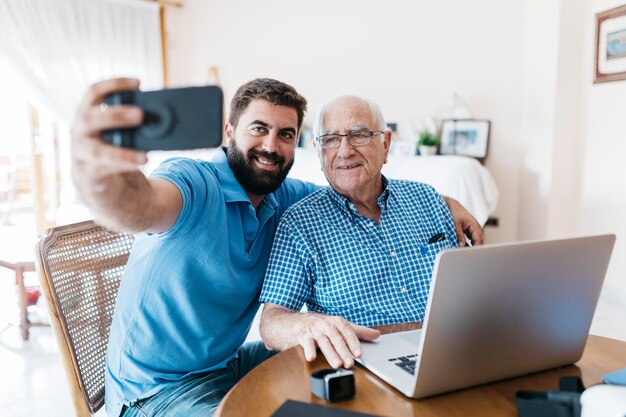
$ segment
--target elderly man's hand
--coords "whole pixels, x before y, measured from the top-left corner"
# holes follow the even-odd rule
[[[333,368],[351,368],[354,364],[354,357],[360,357],[362,353],[359,339],[370,341],[374,340],[380,336],[380,331],[354,324],[340,317],[329,316],[313,313],[303,315],[303,331],[298,334],[297,341],[304,349],[304,354],[307,361],[315,361],[317,346]]]
[[[472,245],[479,245],[483,244],[483,233],[481,225],[478,222],[467,209],[456,200],[449,197],[444,197],[444,200],[448,206],[452,215],[457,235],[459,246],[467,246],[466,236],[470,238]]]

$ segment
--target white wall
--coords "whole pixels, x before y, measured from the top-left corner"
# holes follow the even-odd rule
[[[584,117],[581,174],[581,188],[578,213],[577,226],[580,234],[613,233],[618,235],[601,300],[602,306],[612,306],[617,314],[623,318],[621,336],[626,340],[626,284],[626,166],[623,161],[626,154],[626,81],[622,81],[600,84],[592,84],[593,72],[595,14],[624,4],[624,0],[589,0],[589,14],[584,29],[584,49],[587,62],[582,81],[582,101],[584,105]],[[602,323],[598,321],[594,325],[601,333]]]
[[[626,149],[626,81],[593,85],[593,69],[595,30],[595,13],[621,5],[624,0],[588,0],[573,2],[565,0],[526,0],[526,7],[523,105],[524,113],[522,128],[523,153],[520,186],[519,239],[540,239],[615,232],[617,240],[594,322],[591,332],[626,340],[626,274],[626,243],[621,241],[626,234],[626,168],[620,161]],[[608,323],[623,323],[616,326]]]
[[[548,220],[546,215],[549,204],[550,186],[552,175],[552,156],[554,152],[553,134],[554,130],[554,115],[556,104],[556,88],[558,64],[557,59],[558,50],[559,0],[527,0],[525,4],[525,15],[523,61],[524,78],[522,95],[523,111],[521,143],[521,162],[518,223],[518,237],[523,240],[544,236]]]
[[[380,103],[389,121],[398,121],[400,133],[414,117],[420,115],[436,116],[444,100],[455,91],[467,100],[476,118],[492,119],[492,134],[487,165],[495,177],[501,192],[499,207],[495,214],[500,220],[500,227],[487,230],[488,241],[516,240],[517,236],[518,189],[521,142],[523,66],[522,62],[524,3],[513,0],[476,0],[469,2],[451,0],[408,2],[404,1],[346,0],[340,2],[328,0],[301,2],[270,0],[266,1],[188,0],[182,9],[168,11],[170,80],[172,86],[208,82],[208,66],[217,65],[227,102],[239,85],[253,78],[267,76],[293,84],[310,102],[308,122],[322,102],[336,95],[349,92],[372,97]]]
[[[519,232],[517,237],[522,240],[546,238],[569,237],[576,233],[575,228],[580,185],[579,170],[580,162],[579,158],[582,135],[580,126],[582,117],[581,92],[580,84],[583,65],[582,30],[585,14],[585,2],[568,2],[557,0],[526,0],[522,142],[523,148],[520,188]]]

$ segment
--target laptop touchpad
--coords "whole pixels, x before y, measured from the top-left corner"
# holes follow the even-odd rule
[[[398,333],[398,337],[399,337],[411,344],[417,346],[419,342],[421,335],[422,331],[420,330],[414,330],[416,331],[411,331]]]

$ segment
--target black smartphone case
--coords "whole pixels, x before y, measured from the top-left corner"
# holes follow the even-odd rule
[[[136,128],[128,129],[112,129],[104,132],[104,140],[109,144],[143,150],[179,150],[217,147],[222,143],[223,113],[223,95],[221,89],[216,86],[204,86],[141,92],[143,91],[127,91],[114,93],[106,97],[104,102],[110,105],[132,104],[141,107],[144,111],[144,121],[142,125]]]

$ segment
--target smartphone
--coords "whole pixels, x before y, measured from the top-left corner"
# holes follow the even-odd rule
[[[217,147],[222,143],[223,123],[223,95],[221,89],[216,86],[205,86],[151,91],[125,91],[113,93],[105,97],[104,103],[111,106],[126,104],[136,105],[144,110],[144,120],[143,124],[135,128],[111,129],[104,132],[104,141],[112,145],[143,150],[182,150]]]

